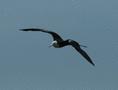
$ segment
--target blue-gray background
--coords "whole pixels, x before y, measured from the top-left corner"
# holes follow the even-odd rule
[[[118,0],[0,0],[0,90],[118,90],[118,69],[117,71],[118,65]],[[96,64],[96,68],[91,65],[72,48],[70,47],[66,47],[61,49],[49,48],[48,46],[52,40],[51,36],[47,34],[39,32],[20,32],[19,29],[24,28],[32,28],[30,27],[41,28],[51,30],[59,33],[62,37],[66,39],[70,38],[75,40],[83,44],[89,46],[86,50]]]

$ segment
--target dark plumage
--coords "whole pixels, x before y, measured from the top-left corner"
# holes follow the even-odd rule
[[[70,39],[64,40],[56,33],[54,32],[42,29],[30,28],[28,29],[21,29],[21,31],[39,31],[51,34],[53,38],[53,41],[51,45],[52,46],[56,47],[54,48],[59,48],[69,45],[73,46],[86,60],[94,66],[95,66],[95,65],[91,59],[88,55],[84,50],[82,50],[80,46],[87,47],[82,45],[81,45],[75,41]]]

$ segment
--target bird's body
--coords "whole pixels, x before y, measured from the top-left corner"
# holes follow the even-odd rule
[[[56,48],[60,48],[60,46],[58,42],[56,41],[52,41],[51,45],[49,46],[53,46],[52,45]]]
[[[28,28],[30,29],[21,29],[21,31],[39,31],[51,34],[53,38],[53,41],[50,46],[54,46],[56,48],[60,48],[70,45],[76,49],[86,60],[94,66],[95,65],[92,61],[90,57],[88,55],[84,50],[82,50],[80,46],[87,47],[82,45],[81,45],[75,41],[70,39],[64,40],[56,33],[51,31],[40,29],[32,28]]]

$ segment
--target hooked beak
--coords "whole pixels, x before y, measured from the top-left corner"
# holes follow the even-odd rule
[[[49,48],[53,46],[51,43],[48,47],[49,47]]]

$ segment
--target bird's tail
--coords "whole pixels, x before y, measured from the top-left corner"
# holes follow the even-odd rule
[[[83,45],[80,44],[81,47],[87,48],[87,46]]]

